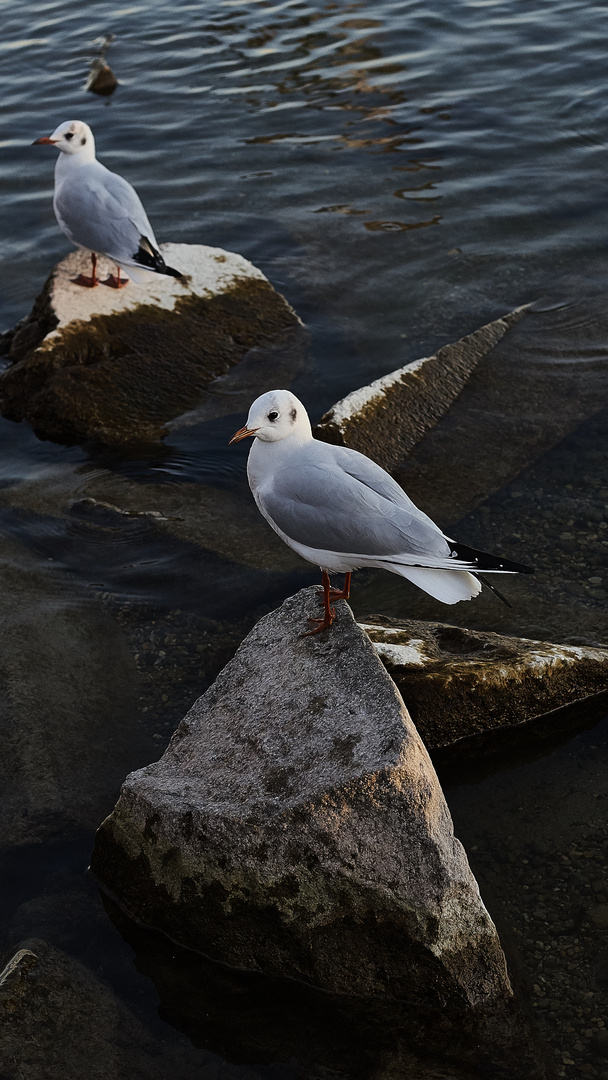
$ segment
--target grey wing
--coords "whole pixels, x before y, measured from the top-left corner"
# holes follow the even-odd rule
[[[271,483],[261,485],[256,495],[263,509],[283,533],[295,542],[314,549],[374,557],[399,556],[418,565],[421,559],[434,565],[449,559],[450,548],[439,529],[408,500],[411,508],[395,503],[343,468],[338,454],[331,467],[323,462],[288,464],[274,473]],[[447,564],[455,566],[451,558]]]
[[[407,494],[388,472],[368,457],[354,450],[344,447],[332,447],[315,440],[315,451],[320,461],[327,459],[332,459],[346,472],[376,493],[424,520],[434,528],[437,528],[429,517],[417,508]],[[316,450],[316,446],[323,448],[321,453]]]
[[[55,212],[60,225],[74,243],[97,252],[103,252],[120,261],[137,264],[134,260],[142,236],[146,237],[153,246],[158,247],[151,226],[139,197],[130,184],[95,161],[93,169],[85,166],[68,182],[63,182],[56,190],[54,201]]]

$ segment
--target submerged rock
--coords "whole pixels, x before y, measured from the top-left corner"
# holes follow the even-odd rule
[[[111,807],[127,761],[134,763],[153,745],[141,726],[138,707],[138,673],[126,639],[110,614],[66,592],[65,577],[55,582],[50,569],[41,572],[40,562],[17,543],[3,537],[0,543],[0,584],[4,603],[0,623],[0,775],[0,852],[22,845],[41,844],[59,836],[70,840],[93,828]]]
[[[315,436],[333,444],[349,447],[367,455],[386,469],[391,469],[408,456],[412,449],[449,409],[482,357],[493,348],[511,326],[519,322],[527,308],[521,307],[451,344],[444,346],[435,355],[415,360],[366,386],[352,392],[329,410],[315,428]]]
[[[405,620],[390,624],[384,619],[360,624],[372,640],[377,653],[400,690],[420,734],[437,765],[454,764],[522,745],[528,748],[587,726],[608,707],[608,649],[556,644],[469,630],[447,624]]]
[[[257,1072],[221,1065],[216,1057],[189,1047],[184,1039],[168,1029],[164,1039],[151,1031],[114,993],[110,986],[79,961],[41,938],[27,938],[13,949],[0,973],[0,1024],[1,1038],[0,1065],[3,1077],[24,1080],[81,1080],[85,1076],[91,1080],[165,1080],[169,1075],[176,1080],[198,1080],[202,1076],[219,1076],[218,1063],[224,1080],[260,1080]]]
[[[569,304],[528,304],[442,349],[435,356],[417,360],[352,393],[332,407],[315,429],[316,437],[362,451],[387,468],[417,504],[444,528],[451,528],[478,505],[514,479],[602,407],[608,394],[608,366],[605,361],[606,316],[605,305],[572,314]]]
[[[257,623],[229,664],[183,720],[161,760],[128,776],[116,808],[98,831],[92,862],[93,871],[134,916],[209,956],[243,968],[299,978],[338,993],[390,997],[413,1006],[416,1016],[473,1017],[511,1001],[512,993],[499,940],[458,840],[433,767],[395,686],[344,602],[330,635],[302,637],[307,617],[317,611],[317,591],[307,588]]]
[[[101,284],[92,290],[75,285],[73,279],[91,268],[88,252],[72,252],[52,271],[29,317],[1,340],[12,364],[0,374],[0,409],[7,418],[18,421],[28,419],[38,436],[70,444],[92,438],[106,444],[157,441],[163,434],[167,423],[199,406],[211,381],[225,374],[252,350],[303,349],[306,335],[296,313],[256,267],[239,255],[200,245],[161,244],[164,259],[184,274],[183,280],[156,274],[147,284],[117,290]],[[97,269],[102,280],[115,270],[110,260],[100,256]]]

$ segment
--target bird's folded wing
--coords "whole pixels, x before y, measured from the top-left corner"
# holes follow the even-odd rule
[[[345,472],[379,495],[421,517],[434,525],[429,518],[420,511],[393,477],[367,456],[350,448],[331,446],[315,440],[312,446],[315,456],[321,463],[339,467]]]
[[[394,503],[336,464],[332,469],[319,464],[304,464],[300,461],[276,471],[269,482],[261,485],[257,492],[257,498],[263,510],[283,533],[295,542],[317,550],[374,557],[391,557],[415,565],[459,568],[470,565],[451,558],[449,545],[438,528],[411,504],[411,509]]]
[[[139,247],[141,235],[145,236],[156,247],[156,241],[146,214],[137,193],[125,179],[105,169],[92,171],[83,168],[80,173],[59,187],[55,195],[55,210],[63,226],[75,242],[94,251],[103,252],[120,259],[132,259]]]

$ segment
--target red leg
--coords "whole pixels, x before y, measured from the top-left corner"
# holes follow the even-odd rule
[[[128,279],[122,280],[120,275],[121,270],[117,263],[117,272],[116,276],[110,274],[103,284],[112,288],[119,289],[127,286],[129,282]]]
[[[322,574],[324,613],[323,619],[311,618],[308,621],[317,625],[312,629],[306,632],[303,636],[312,636],[331,626],[335,618],[335,610],[331,608],[330,601],[330,578],[328,572],[323,569]]]
[[[344,585],[342,591],[333,587],[330,590],[330,598],[332,601],[342,599],[348,600],[350,596],[351,580],[352,572],[345,573]]]
[[[71,280],[76,284],[85,287],[92,288],[98,285],[98,280],[96,275],[97,257],[95,253],[91,253],[92,267],[91,277],[80,274],[77,278]]]

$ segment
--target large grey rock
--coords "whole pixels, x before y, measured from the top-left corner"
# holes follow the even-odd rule
[[[181,723],[161,760],[128,776],[117,806],[98,831],[91,869],[134,916],[160,928],[179,941],[233,965],[303,979],[338,992],[367,996],[384,995],[409,1003],[417,1011],[446,1009],[447,1015],[471,1015],[510,1002],[512,993],[497,932],[482,902],[427,753],[396,688],[344,602],[330,634],[303,638],[307,617],[318,610],[317,590],[308,588],[256,624],[233,659]]]
[[[369,635],[377,653],[400,690],[418,730],[434,760],[444,765],[481,757],[519,746],[528,748],[589,725],[596,714],[604,714],[608,703],[608,649],[556,644],[470,630],[448,624],[406,620],[393,623],[381,618],[360,624]]]
[[[183,279],[157,275],[144,285],[129,284],[120,291],[100,285],[91,290],[74,284],[77,274],[89,272],[89,254],[82,251],[72,252],[53,269],[29,317],[0,341],[12,364],[0,374],[0,410],[11,420],[27,419],[39,436],[70,444],[91,438],[107,444],[157,441],[166,431],[167,424],[183,414],[190,414],[208,397],[207,388],[215,379],[223,377],[249,353],[254,371],[268,373],[262,358],[269,350],[273,365],[287,351],[301,362],[306,336],[298,316],[258,269],[238,254],[200,245],[165,244],[161,247],[167,262],[183,272]],[[112,263],[104,257],[98,263],[102,280],[112,271]]]

